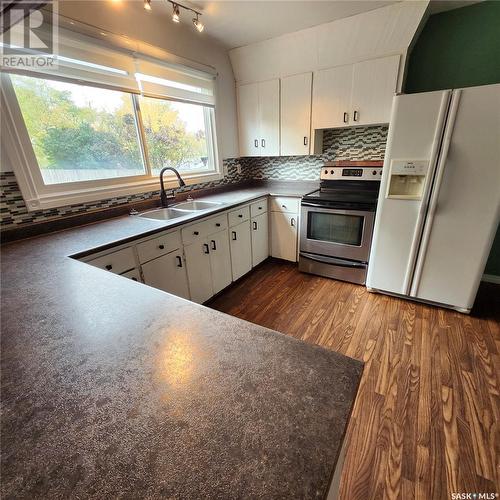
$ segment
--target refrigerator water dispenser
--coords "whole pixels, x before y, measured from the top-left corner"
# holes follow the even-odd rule
[[[392,160],[390,168],[390,177],[388,187],[387,198],[414,200],[420,200],[423,194],[429,163],[427,160]]]

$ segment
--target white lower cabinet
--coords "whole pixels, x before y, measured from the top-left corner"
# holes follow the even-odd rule
[[[126,247],[118,247],[104,254],[98,253],[83,259],[90,264],[105,269],[164,291],[202,304],[241,277],[269,256],[269,243],[268,198],[264,197],[253,202],[215,216],[202,219],[195,223],[162,233],[158,236],[141,239]],[[279,213],[284,222],[276,222],[278,231],[273,238],[273,255],[292,261],[291,252],[296,252],[296,242],[293,251],[290,245],[290,220],[286,220],[289,214]],[[284,197],[273,197],[272,210],[293,211],[298,207],[296,199]],[[275,246],[274,239],[280,243]],[[296,222],[297,216],[293,215]]]
[[[121,274],[121,276],[125,277],[134,281],[141,282],[142,282],[139,269],[134,269],[132,270]]]
[[[212,276],[210,262],[210,253],[208,240],[198,241],[184,247],[186,262],[189,287],[191,294],[191,300],[198,303],[202,303],[209,299],[213,294]]]
[[[254,267],[266,259],[269,255],[268,221],[268,213],[264,213],[251,219],[251,236],[252,258],[252,266]]]
[[[295,213],[281,212],[271,212],[271,255],[274,257],[295,262],[297,261],[297,239],[298,215]]]
[[[180,249],[157,258],[141,265],[145,284],[187,299],[190,299],[186,269],[183,259],[182,249]]]
[[[216,294],[232,283],[232,279],[231,260],[230,251],[228,230],[226,229],[210,236],[208,240],[210,254],[210,267],[212,278],[213,290],[213,294]]]
[[[191,300],[201,304],[226,287],[232,282],[230,248],[229,250],[228,230],[226,229],[208,236],[203,240],[195,242],[184,247]]]
[[[251,270],[252,266],[251,240],[250,233],[250,220],[247,220],[235,226],[230,228],[230,239],[231,261],[233,282]]]

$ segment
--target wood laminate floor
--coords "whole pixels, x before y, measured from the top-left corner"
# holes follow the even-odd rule
[[[300,273],[294,265],[269,260],[210,303],[210,307],[365,361],[365,369],[347,433],[349,444],[341,484],[341,499],[450,499],[453,492],[500,492],[500,287],[482,283],[472,316],[468,316],[448,310],[368,292],[364,287]]]

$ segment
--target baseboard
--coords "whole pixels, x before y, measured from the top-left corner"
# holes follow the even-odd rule
[[[500,284],[500,277],[499,275],[487,274],[483,274],[481,281],[497,284]]]

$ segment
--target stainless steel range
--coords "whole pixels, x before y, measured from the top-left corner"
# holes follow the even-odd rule
[[[299,270],[310,273],[361,284],[365,283],[381,176],[383,161],[349,162],[328,162],[322,167],[320,189],[304,196],[301,203],[301,217]]]

